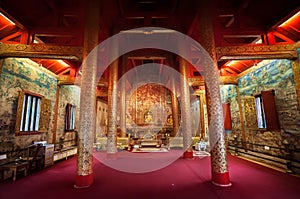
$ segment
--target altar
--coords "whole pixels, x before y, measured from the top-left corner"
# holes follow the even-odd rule
[[[134,145],[138,145],[141,147],[160,147],[163,145],[167,145],[168,143],[168,137],[169,137],[172,130],[171,128],[161,127],[154,127],[144,126],[140,126],[134,129],[131,129],[128,131],[132,141],[133,146]]]

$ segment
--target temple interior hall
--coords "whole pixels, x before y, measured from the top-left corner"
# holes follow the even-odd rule
[[[106,198],[193,198],[199,197],[214,198],[295,198],[299,197],[300,172],[300,3],[294,0],[277,1],[267,0],[103,0],[0,0],[0,198],[19,198],[27,194],[33,199],[44,193],[45,197],[90,198],[97,195]]]

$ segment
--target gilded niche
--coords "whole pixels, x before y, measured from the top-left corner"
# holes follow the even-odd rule
[[[162,125],[167,124],[167,116],[172,114],[171,109],[171,93],[168,89],[161,85],[150,83],[151,84],[146,84],[137,88],[131,95],[129,99],[129,105],[127,108],[127,114],[130,119],[138,125],[142,126],[151,124],[152,125]]]

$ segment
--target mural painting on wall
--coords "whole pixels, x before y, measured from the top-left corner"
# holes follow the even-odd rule
[[[43,140],[51,141],[52,137],[54,106],[56,96],[57,80],[55,75],[42,68],[36,63],[29,59],[21,58],[6,58],[3,62],[2,71],[0,79],[0,132],[3,140],[9,140],[9,141],[1,145],[1,150],[11,150],[14,148],[23,148],[34,141]],[[30,136],[15,136],[16,117],[17,113],[18,98],[22,90],[30,91],[43,96],[49,100],[47,107],[47,124],[44,125],[44,133]]]
[[[288,60],[274,60],[262,67],[251,73],[249,73],[238,80],[241,94],[247,96],[255,94],[260,92],[264,90],[268,90],[274,88],[276,88],[280,82],[284,82],[286,83],[282,84],[280,89],[285,89],[291,86],[292,85],[294,85],[294,81],[292,67],[291,62]]]
[[[299,105],[297,99],[297,93],[296,93],[294,77],[291,60],[274,60],[264,61],[264,65],[260,68],[253,72],[249,73],[238,80],[239,87],[241,96],[253,96],[260,93],[262,91],[273,89],[275,90],[275,94],[276,108],[277,110],[281,128],[285,129],[285,131],[294,132],[299,131],[300,116]]]
[[[126,114],[127,112],[126,121],[127,125],[130,125],[130,121],[135,123],[139,126],[153,125],[156,126],[167,125],[168,123],[167,119],[168,115],[172,114],[171,109],[171,103],[167,103],[171,101],[171,93],[168,89],[163,86],[155,84],[147,84],[137,88],[131,95],[129,98],[129,102],[128,104]]]

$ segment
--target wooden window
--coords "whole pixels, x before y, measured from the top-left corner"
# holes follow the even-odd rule
[[[37,96],[26,93],[24,96],[22,108],[21,123],[20,128],[20,132],[24,131],[27,132],[33,132],[38,131],[39,124],[40,112],[41,98]]]
[[[276,131],[280,130],[280,126],[277,112],[276,108],[275,99],[275,94],[274,90],[270,90],[266,91],[262,91],[261,93],[261,96],[263,104],[263,110],[264,108],[266,126],[267,130],[271,130]]]
[[[266,128],[266,123],[265,114],[263,106],[263,101],[261,95],[257,95],[255,96],[256,108],[257,118],[258,128]]]
[[[43,132],[47,132],[49,130],[50,116],[51,114],[50,109],[51,105],[51,101],[38,94],[23,90],[22,92],[21,90],[18,100],[18,102],[16,120],[16,135],[28,135],[35,134]]]
[[[67,104],[66,109],[65,126],[65,131],[73,131],[75,128],[75,122],[76,110],[76,106],[75,106],[71,104]]]
[[[264,128],[268,130],[278,131],[280,128],[279,121],[276,109],[275,99],[275,95],[274,90],[269,90],[267,91],[262,91],[261,94],[255,96],[256,102],[256,109],[258,124],[258,128]]]

